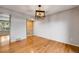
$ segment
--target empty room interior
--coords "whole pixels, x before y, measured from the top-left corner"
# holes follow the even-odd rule
[[[0,5],[0,53],[78,53],[79,51],[79,5]]]

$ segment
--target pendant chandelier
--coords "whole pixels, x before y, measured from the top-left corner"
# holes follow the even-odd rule
[[[45,16],[45,12],[46,11],[42,10],[42,6],[40,5],[38,5],[38,9],[36,10],[35,11],[35,17],[38,18],[44,18]]]

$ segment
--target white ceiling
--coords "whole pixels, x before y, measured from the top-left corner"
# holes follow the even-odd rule
[[[35,12],[35,10],[39,7],[36,5],[0,5],[0,7],[13,11],[19,13],[27,15],[34,16]],[[69,9],[76,7],[78,6],[76,5],[42,5],[42,8],[46,11],[46,15],[50,15],[54,13],[55,13]]]

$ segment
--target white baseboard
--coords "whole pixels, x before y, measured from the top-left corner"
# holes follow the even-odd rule
[[[57,41],[62,43],[71,45],[79,47],[79,45],[73,44],[69,42],[57,40],[52,39],[54,38],[49,38],[44,36],[38,35],[34,35],[36,36],[48,39],[48,40],[52,40]]]

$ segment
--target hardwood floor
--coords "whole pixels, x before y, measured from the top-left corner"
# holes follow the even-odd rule
[[[1,46],[0,48],[0,52],[5,53],[74,53],[79,52],[79,47],[74,46],[62,43],[55,41],[50,40],[36,36],[29,36],[28,38],[21,41],[19,41],[12,43],[9,45]]]

